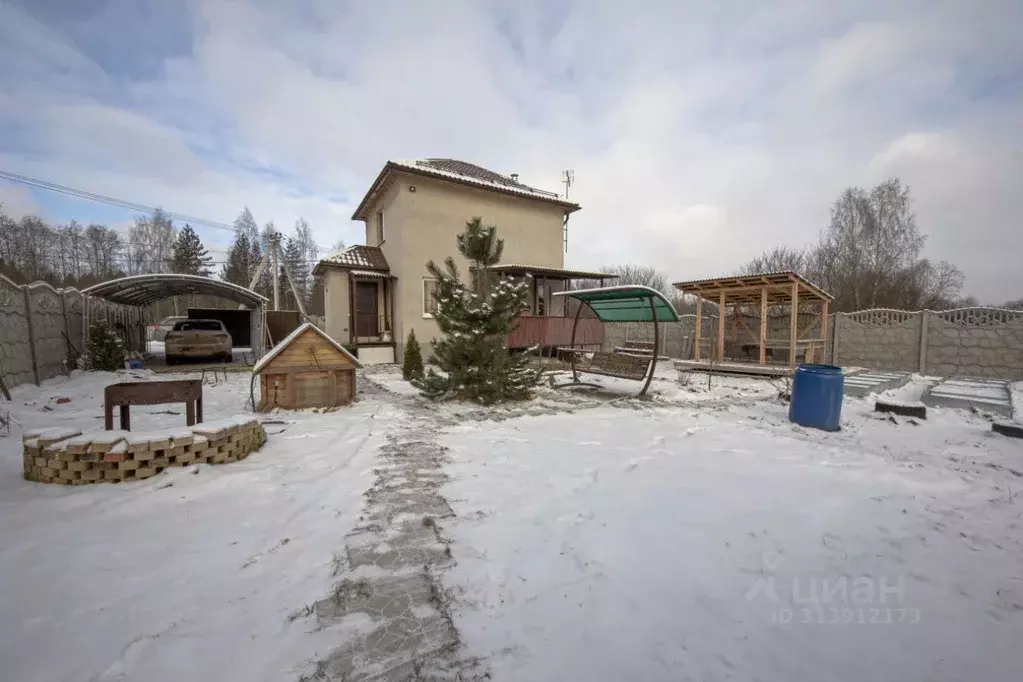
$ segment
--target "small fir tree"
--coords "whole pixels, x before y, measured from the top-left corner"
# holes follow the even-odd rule
[[[507,334],[518,321],[519,314],[528,308],[529,281],[500,278],[491,268],[500,262],[504,244],[496,235],[496,226],[482,226],[481,218],[475,217],[467,222],[465,231],[457,237],[457,249],[470,263],[471,284],[463,284],[453,258],[446,258],[443,269],[430,260],[426,268],[437,281],[437,309],[434,315],[443,337],[434,343],[430,362],[442,371],[437,372],[431,367],[425,376],[412,382],[426,396],[433,399],[461,398],[487,404],[503,400],[527,398],[540,380],[541,372],[531,364],[528,353],[511,354],[506,346]]]
[[[125,352],[121,340],[114,331],[103,321],[96,321],[90,325],[89,339],[87,350],[87,365],[90,370],[115,371],[124,368]]]
[[[403,356],[402,374],[405,380],[419,379],[424,376],[424,366],[420,346],[413,330],[411,330],[408,336],[405,346]]]

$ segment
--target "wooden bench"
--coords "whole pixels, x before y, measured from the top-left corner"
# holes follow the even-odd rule
[[[577,371],[614,377],[636,380],[645,379],[650,368],[651,357],[621,353],[611,353],[600,351],[588,351],[584,349],[558,348],[559,351],[569,352],[575,355],[575,367]]]
[[[186,426],[192,426],[203,421],[202,390],[202,379],[186,380],[120,383],[106,386],[104,392],[104,413],[106,430],[113,430],[113,410],[116,405],[120,408],[120,430],[130,431],[130,405],[147,405],[184,402],[186,406]]]

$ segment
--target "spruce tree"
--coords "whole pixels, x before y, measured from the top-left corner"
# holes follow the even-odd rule
[[[402,372],[404,380],[421,379],[424,375],[424,368],[420,345],[417,340],[413,328],[410,332],[406,341],[403,356]]]
[[[443,337],[434,343],[431,362],[443,372],[438,374],[432,367],[425,376],[412,382],[427,397],[434,399],[462,398],[486,404],[503,400],[527,398],[540,379],[540,371],[533,366],[527,353],[512,354],[506,347],[508,333],[518,321],[519,314],[528,308],[529,281],[500,278],[491,268],[500,262],[504,244],[496,235],[496,226],[482,226],[481,218],[475,217],[467,222],[465,231],[457,237],[457,249],[470,263],[470,284],[463,283],[453,257],[446,258],[443,269],[431,260],[426,268],[437,281],[437,311],[434,315]]]
[[[96,321],[90,325],[88,344],[86,352],[87,367],[92,370],[115,371],[124,368],[125,352],[121,340],[105,321]]]
[[[255,265],[250,265],[251,253],[251,245],[248,233],[240,230],[236,235],[234,243],[228,251],[226,262],[221,269],[220,278],[225,281],[248,288]]]
[[[178,234],[173,247],[172,268],[173,273],[200,275],[208,277],[210,273],[211,258],[199,237],[190,225],[186,224]]]

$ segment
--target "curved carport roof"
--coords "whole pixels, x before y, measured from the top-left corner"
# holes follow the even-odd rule
[[[125,305],[143,306],[178,295],[194,294],[215,296],[226,299],[254,308],[262,306],[267,302],[267,298],[251,290],[238,285],[197,275],[177,274],[147,274],[120,278],[94,285],[83,290],[83,294]]]

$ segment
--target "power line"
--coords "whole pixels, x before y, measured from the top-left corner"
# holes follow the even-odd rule
[[[158,208],[94,193],[7,171],[0,170],[0,178],[65,195],[145,213],[154,213]],[[233,225],[176,212],[160,209],[168,218],[188,223],[194,223],[218,229],[227,230],[237,234],[241,229]],[[329,252],[332,250],[317,244],[313,244],[320,252]]]
[[[157,208],[129,201],[118,199],[25,176],[6,171],[0,170],[0,178],[54,192],[88,200],[146,213],[153,213]],[[160,209],[163,213],[172,219],[190,223],[195,223],[235,232],[240,231],[235,226],[194,216]]]

